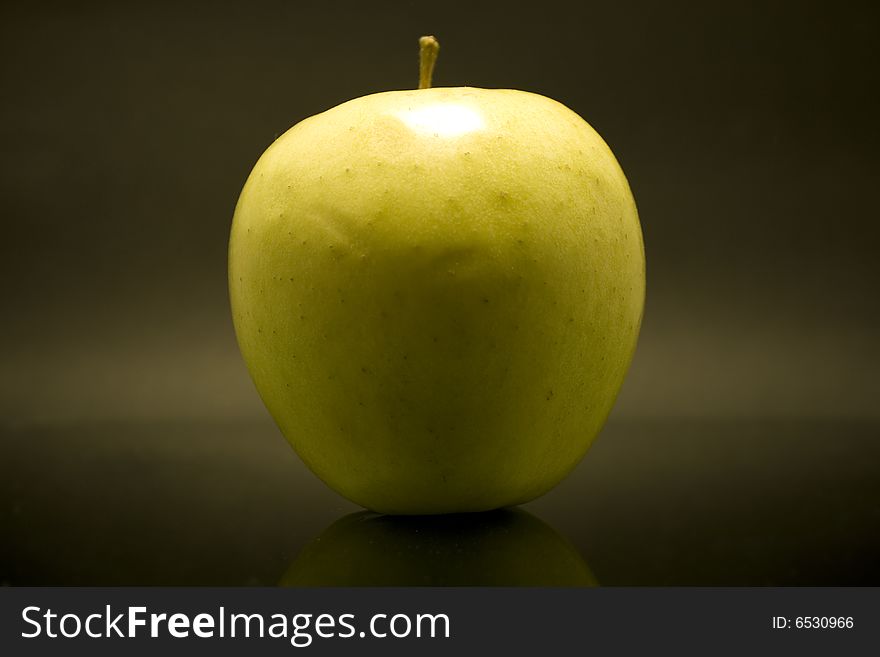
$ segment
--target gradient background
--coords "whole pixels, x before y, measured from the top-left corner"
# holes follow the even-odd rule
[[[251,384],[235,343],[226,292],[226,248],[234,202],[252,166],[273,138],[303,118],[368,92],[416,86],[418,35],[433,32],[443,44],[434,85],[520,88],[552,96],[584,116],[610,144],[626,172],[640,209],[648,260],[648,300],[639,349],[615,411],[600,439],[570,479],[527,508],[573,543],[602,584],[879,584],[880,576],[880,389],[878,385],[877,188],[880,181],[880,14],[875,3],[763,2],[542,2],[457,2],[21,3],[0,8],[0,94],[3,316],[0,339],[0,582],[11,584],[270,584],[276,582],[306,542],[354,508],[308,473],[272,423]]]

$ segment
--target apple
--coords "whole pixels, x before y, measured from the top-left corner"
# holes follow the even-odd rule
[[[303,548],[282,578],[281,586],[596,586],[596,580],[575,547],[549,526],[534,516],[520,509],[504,509],[489,513],[423,517],[378,515],[368,512],[350,514],[337,521]]]
[[[537,94],[505,89],[430,88],[430,64],[436,41],[422,39],[422,89],[379,93],[352,100],[296,124],[269,147],[252,170],[236,205],[229,247],[229,280],[232,315],[241,352],[267,409],[308,467],[334,490],[359,505],[386,514],[428,514],[482,511],[526,502],[552,489],[581,460],[609,413],[634,353],[643,310],[645,283],[644,247],[635,202],[622,170],[608,146],[582,118],[558,102]]]

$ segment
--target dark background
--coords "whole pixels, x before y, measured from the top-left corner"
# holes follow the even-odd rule
[[[235,200],[251,168],[273,138],[301,119],[359,95],[416,86],[418,36],[435,33],[443,45],[434,85],[519,88],[552,96],[584,116],[609,143],[626,171],[640,209],[648,261],[648,299],[639,350],[613,415],[593,450],[564,484],[527,508],[573,542],[602,584],[880,584],[880,410],[878,403],[877,189],[880,171],[880,23],[874,3],[764,2],[256,2],[15,3],[0,8],[0,97],[3,317],[0,333],[0,581],[13,584],[255,584],[276,582],[305,542],[354,507],[327,489],[305,469],[271,422],[250,381],[234,340],[226,292],[226,246]]]

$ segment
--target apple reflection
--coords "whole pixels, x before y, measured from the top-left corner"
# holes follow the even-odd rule
[[[303,548],[279,583],[284,586],[596,586],[596,580],[575,547],[544,522],[522,509],[505,509],[491,512],[440,516],[388,516],[365,511],[347,515],[338,520]]]

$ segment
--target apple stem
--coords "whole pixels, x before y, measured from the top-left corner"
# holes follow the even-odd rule
[[[419,89],[426,89],[431,88],[432,84],[433,71],[436,63],[439,51],[439,43],[434,36],[423,36],[419,39],[420,51],[420,70]]]

